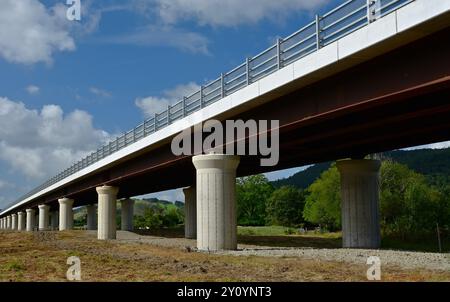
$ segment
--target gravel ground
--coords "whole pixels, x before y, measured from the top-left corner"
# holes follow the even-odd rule
[[[388,250],[341,249],[324,249],[302,248],[280,248],[257,246],[243,245],[239,245],[237,251],[222,251],[213,253],[221,255],[246,256],[278,257],[293,258],[297,257],[305,259],[345,262],[366,265],[367,258],[371,256],[379,256],[382,266],[391,266],[400,267],[406,269],[424,269],[450,271],[450,254],[429,253],[419,252],[411,252]],[[151,236],[144,236],[129,232],[118,231],[117,238],[119,242],[136,242],[165,247],[169,247],[195,250],[196,241],[182,238],[167,238]],[[95,230],[91,236],[96,236]]]

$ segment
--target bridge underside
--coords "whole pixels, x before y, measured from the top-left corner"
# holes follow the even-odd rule
[[[358,158],[368,154],[442,141],[450,140],[450,42],[450,30],[446,29],[339,73],[287,95],[281,96],[238,115],[228,116],[227,119],[280,120],[280,163],[274,167],[260,167],[260,157],[242,157],[237,172],[238,177],[344,158]],[[69,185],[36,201],[35,205],[45,202],[57,209],[57,198],[68,197],[75,199],[75,207],[95,202],[97,198],[95,187],[104,184],[120,187],[118,198],[134,196],[193,185],[195,178],[195,169],[189,156],[177,157],[172,154],[169,141],[150,151],[144,151],[114,166]]]

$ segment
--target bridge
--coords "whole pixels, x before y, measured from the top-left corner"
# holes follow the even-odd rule
[[[316,19],[288,37],[278,40],[276,44],[232,70],[223,74],[201,89],[89,155],[8,206],[0,214],[0,227],[7,230],[26,231],[55,229],[63,231],[73,229],[73,207],[86,206],[88,215],[87,228],[93,230],[98,228],[98,240],[116,239],[116,202],[121,200],[122,230],[132,230],[133,202],[129,197],[185,187],[185,237],[196,238],[199,250],[237,249],[235,178],[260,173],[327,161],[336,160],[341,176],[343,247],[364,248],[378,248],[380,244],[379,201],[379,160],[365,159],[368,154],[450,140],[450,0],[350,0]],[[278,120],[278,126],[256,132],[259,139],[278,133],[280,159],[276,166],[260,166],[260,156],[219,154],[174,155],[171,149],[171,140],[181,132],[211,119],[223,122],[227,120]],[[250,135],[245,135],[245,145],[249,146]]]

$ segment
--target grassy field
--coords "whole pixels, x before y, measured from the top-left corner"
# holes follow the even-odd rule
[[[77,256],[81,259],[82,281],[89,281],[365,281],[367,266],[329,261],[308,260],[297,258],[271,258],[250,256],[246,257],[215,255],[191,252],[184,249],[158,247],[153,245],[111,241],[99,241],[81,231],[55,232],[48,238],[40,238],[28,233],[14,233],[0,232],[0,281],[66,281],[67,261],[68,256]],[[392,267],[383,270],[383,281],[399,281],[450,280],[450,273],[422,270],[406,270]],[[230,272],[240,272],[237,274],[230,274]]]

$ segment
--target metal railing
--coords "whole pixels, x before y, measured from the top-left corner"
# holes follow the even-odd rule
[[[209,105],[298,60],[373,22],[399,8],[416,0],[349,0],[322,16],[316,15],[315,20],[284,39],[278,39],[276,44],[257,55],[251,58],[247,58],[245,62],[227,73],[221,74],[219,78],[202,87],[196,92],[175,104],[170,106],[164,111],[145,121],[133,129],[127,132],[76,163],[12,203],[9,207],[56,183],[81,170],[163,128],[178,120],[183,118]]]

